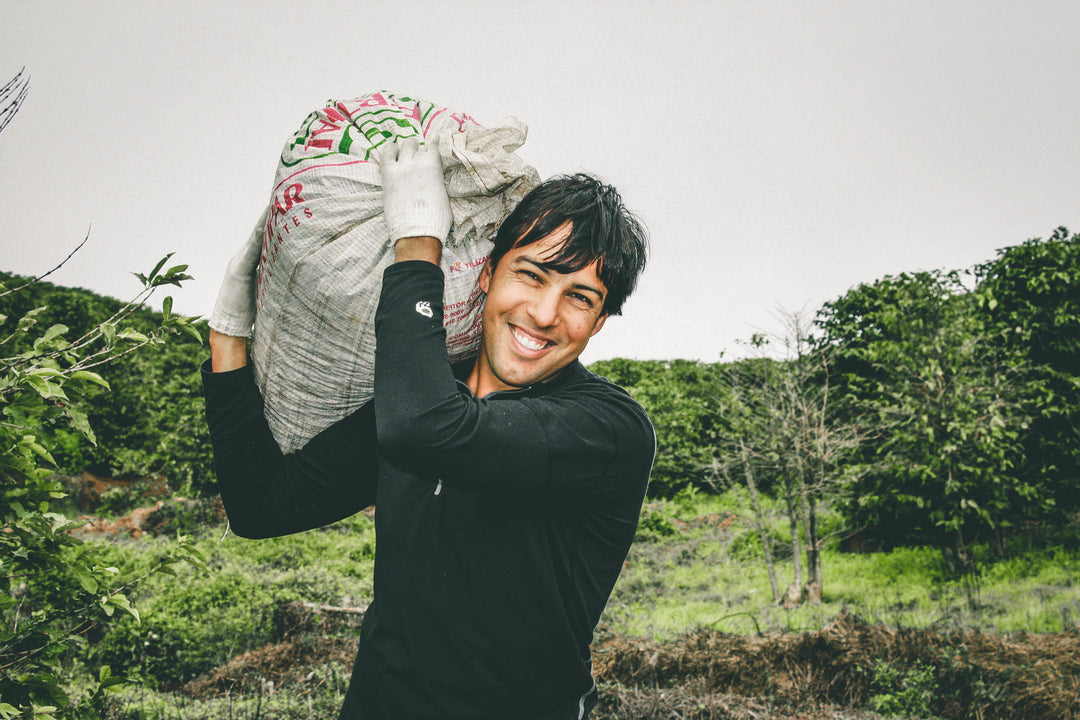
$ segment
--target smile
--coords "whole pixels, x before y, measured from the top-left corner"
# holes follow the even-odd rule
[[[523,347],[528,350],[535,352],[542,350],[553,344],[550,341],[535,337],[515,326],[511,325],[510,331],[515,340]]]

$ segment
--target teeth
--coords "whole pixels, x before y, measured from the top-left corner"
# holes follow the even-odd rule
[[[537,351],[542,349],[547,346],[547,342],[545,341],[535,339],[520,332],[516,328],[512,328],[513,335],[522,345],[531,350]]]

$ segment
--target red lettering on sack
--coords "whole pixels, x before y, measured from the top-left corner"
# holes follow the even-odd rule
[[[296,183],[286,188],[283,194],[286,201],[286,210],[291,209],[294,203],[297,204],[304,202],[303,198],[299,195],[303,188],[302,184]]]
[[[429,115],[423,128],[423,133],[425,137],[427,137],[436,118],[448,111],[446,108],[439,108],[438,110]]]
[[[300,194],[303,190],[302,183],[295,183],[285,188],[280,197],[274,197],[274,216],[286,214],[296,204],[304,203],[304,200]],[[284,200],[284,208],[280,201]]]
[[[413,119],[419,122],[421,119],[419,108],[419,103],[413,102],[411,106],[411,112],[405,112],[408,110],[408,106],[398,105],[402,110],[404,115]]]
[[[389,100],[385,96],[380,93],[373,93],[369,99],[360,104],[360,107],[364,107],[387,106],[391,104]]]
[[[463,113],[451,113],[450,118],[457,122],[457,127],[458,131],[464,132],[467,126],[479,126],[475,119],[468,115]]]
[[[351,111],[349,106],[342,102],[338,102],[335,107],[347,117],[345,118],[352,119],[357,112],[368,108],[389,106],[392,104],[380,93],[375,93],[352,106],[355,109]]]
[[[274,274],[274,267],[281,242],[281,235],[275,235],[268,219],[263,232],[263,248],[261,253],[258,280],[257,300],[260,307],[265,307],[266,288]]]
[[[333,146],[333,138],[320,138],[316,139],[316,136],[330,132],[334,132],[340,130],[340,125],[320,118],[318,121],[322,126],[318,129],[314,130],[305,144],[305,148],[315,147],[329,149]]]

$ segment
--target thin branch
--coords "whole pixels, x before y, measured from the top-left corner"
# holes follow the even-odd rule
[[[82,248],[88,240],[90,235],[90,228],[88,228],[87,234],[81,242],[57,265],[48,271],[28,281],[22,285],[17,287],[0,293],[0,298],[13,293],[38,282],[58,270],[70,260],[72,256]]]
[[[17,113],[28,94],[29,84],[29,74],[24,79],[25,66],[17,75],[0,89],[0,103],[5,102],[9,103],[0,110],[0,133],[7,126]],[[16,95],[13,100],[8,101],[12,94]]]

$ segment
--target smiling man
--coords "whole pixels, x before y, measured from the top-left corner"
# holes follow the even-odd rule
[[[574,228],[569,220],[552,233],[530,245],[514,248],[499,260],[487,264],[479,280],[480,286],[486,296],[480,357],[470,373],[469,386],[481,398],[495,391],[523,387],[550,380],[581,354],[591,337],[601,329],[607,317],[604,307],[606,290],[596,271],[596,262],[568,273],[559,272],[557,260]]]
[[[624,391],[587,371],[577,359],[611,314],[618,314],[645,263],[645,234],[613,188],[585,175],[556,178],[530,193],[503,224],[479,283],[486,296],[480,352],[476,359],[453,367],[447,357],[442,320],[443,275],[437,263],[451,224],[438,154],[407,142],[381,158],[385,211],[397,261],[385,271],[377,318],[374,402],[322,433],[296,454],[281,456],[261,416],[261,402],[247,366],[244,337],[211,333],[212,369],[204,368],[207,411],[221,491],[235,532],[249,537],[266,537],[324,525],[377,501],[374,598],[365,615],[357,658],[341,718],[584,719],[597,702],[588,646],[632,541],[655,450],[654,431],[644,411]],[[223,286],[219,306],[243,310],[257,255],[248,248]]]

